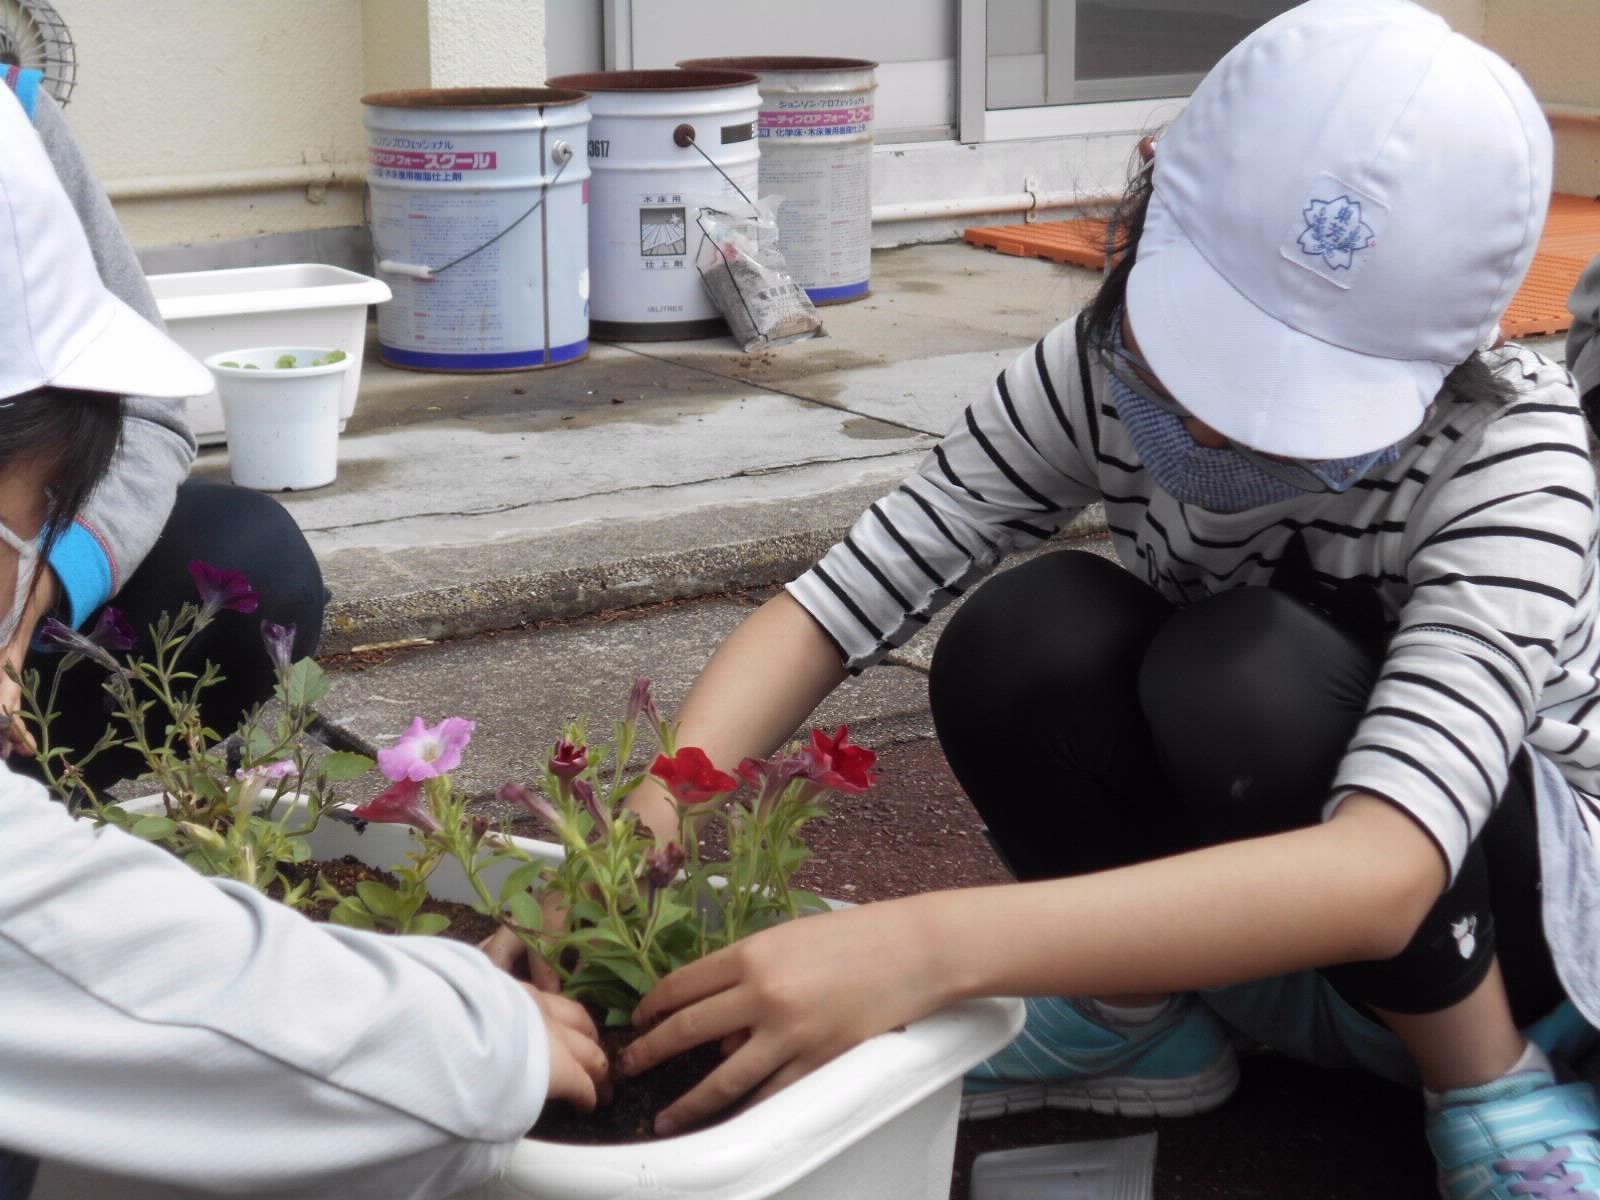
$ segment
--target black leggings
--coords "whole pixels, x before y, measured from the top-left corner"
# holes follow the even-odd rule
[[[1382,652],[1368,636],[1349,633],[1320,612],[1275,588],[1238,588],[1179,609],[1116,564],[1092,554],[1070,551],[1045,555],[995,577],[968,598],[937,644],[928,685],[935,726],[952,770],[985,821],[997,851],[1020,880],[1056,877],[1126,865],[1202,846],[1315,824],[1374,681]],[[1406,950],[1388,961],[1333,965],[1322,972],[1357,1007],[1411,1013],[1439,1011],[1471,994],[1498,951],[1519,1024],[1536,1019],[1562,999],[1542,933],[1530,771],[1525,752],[1518,760],[1500,807]]]
[[[207,725],[225,735],[235,729],[244,713],[270,696],[276,679],[260,633],[262,621],[295,626],[294,658],[313,654],[319,644],[327,594],[318,562],[297,525],[281,504],[264,494],[227,484],[190,480],[179,487],[175,505],[154,548],[109,603],[123,612],[141,639],[135,653],[149,653],[149,629],[163,613],[175,613],[184,602],[199,599],[188,565],[193,559],[243,573],[260,597],[259,609],[250,615],[224,610],[191,646],[188,669],[199,670],[208,660],[219,668],[224,679],[201,693],[201,713]],[[63,676],[57,718],[50,729],[53,742],[82,751],[91,747],[107,726],[110,701],[103,688],[104,672],[91,663],[81,663]],[[85,771],[86,781],[96,792],[144,770],[142,759],[130,750],[117,750],[97,756]],[[48,681],[61,655],[34,650],[25,663]],[[29,761],[13,756],[11,766],[28,772]]]

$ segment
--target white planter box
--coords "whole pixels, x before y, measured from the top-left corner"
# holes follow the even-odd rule
[[[148,279],[171,337],[196,358],[249,346],[301,344],[343,349],[354,361],[341,394],[340,431],[354,411],[366,338],[367,306],[391,299],[390,287],[380,280],[330,265],[309,263],[152,275]],[[222,444],[225,440],[221,403],[214,391],[188,401],[188,419],[196,438],[203,445]]]
[[[903,1029],[868,1040],[775,1096],[715,1126],[665,1140],[609,1146],[577,1146],[530,1139],[521,1144],[502,1178],[459,1195],[455,1200],[875,1200],[948,1200],[962,1077],[967,1069],[1009,1043],[1021,1029],[1024,1013],[1020,999],[988,998],[962,1002]],[[131,1200],[192,1200],[194,1195],[45,1163],[32,1200],[79,1200],[96,1195]],[[363,834],[339,822],[323,821],[312,841],[319,859],[354,854],[371,864],[386,865],[401,861],[410,847],[409,829],[395,825],[369,825]],[[472,895],[458,867],[448,862],[435,873],[429,889],[440,898],[470,903]],[[552,843],[517,839],[532,855],[557,858],[562,850]]]

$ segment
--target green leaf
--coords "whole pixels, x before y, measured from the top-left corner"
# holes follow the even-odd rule
[[[370,912],[358,901],[351,897],[344,897],[331,911],[329,915],[330,922],[357,929],[372,930],[377,929],[377,923]]]
[[[569,911],[569,922],[573,927],[595,925],[608,919],[606,909],[599,902],[589,898],[584,898],[574,902]]]
[[[395,890],[383,884],[370,880],[364,880],[356,884],[356,891],[361,901],[371,913],[378,917],[393,920],[401,920],[404,915],[404,905]]]
[[[432,936],[442,933],[450,924],[450,918],[441,913],[419,913],[408,922],[405,932],[415,934]]]
[[[502,885],[499,894],[503,901],[509,902],[510,897],[527,891],[541,880],[547,870],[548,864],[542,861],[534,861],[522,865],[511,872]]]
[[[330,751],[321,756],[318,762],[319,768],[330,783],[342,782],[357,778],[367,773],[374,765],[374,760],[366,755],[347,751]]]
[[[275,367],[279,369],[290,369],[296,367],[297,361],[295,355],[285,354],[278,357],[275,361]]]
[[[692,906],[676,900],[670,893],[662,892],[656,897],[656,929],[662,930],[670,927],[693,915],[695,910]]]
[[[296,661],[290,669],[285,699],[288,704],[298,707],[312,705],[325,696],[330,686],[326,673],[314,660],[308,657]]]
[[[811,892],[796,890],[791,890],[790,897],[801,910],[803,914],[818,913],[828,911],[832,908],[823,897]]]
[[[504,899],[504,906],[509,912],[513,921],[519,926],[526,929],[539,930],[543,928],[543,910],[539,899],[526,890]]]
[[[157,841],[170,837],[179,827],[176,822],[167,817],[158,815],[148,815],[137,819],[127,828],[134,836],[150,841]]]
[[[601,966],[613,974],[631,989],[641,996],[651,989],[653,982],[647,972],[633,959],[619,955],[602,953],[591,956],[590,961],[592,965]]]

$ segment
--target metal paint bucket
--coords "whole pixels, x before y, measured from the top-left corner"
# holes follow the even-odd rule
[[[578,89],[590,95],[591,122],[587,150],[593,175],[588,252],[592,274],[591,327],[594,338],[617,340],[671,340],[725,335],[728,327],[705,290],[694,264],[699,238],[695,199],[736,201],[741,192],[752,200],[757,195],[759,146],[755,126],[760,97],[756,77],[748,72],[667,69],[573,74],[549,80],[549,86]]]
[[[484,87],[378,93],[365,96],[371,224],[378,275],[391,287],[394,298],[378,310],[380,357],[396,367],[457,372],[526,370],[568,363],[588,355],[588,96],[577,90]]]
[[[761,103],[758,124],[760,147],[759,187],[761,195],[783,197],[777,215],[780,250],[792,277],[803,287],[814,304],[838,303],[866,297],[870,288],[871,170],[876,62],[847,58],[791,56],[754,56],[683,60],[681,68],[746,70],[758,74]]]

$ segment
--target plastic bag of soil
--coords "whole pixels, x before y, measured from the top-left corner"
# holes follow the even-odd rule
[[[808,295],[788,273],[781,253],[777,250],[778,228],[775,214],[780,198],[762,197],[736,211],[700,204],[697,220],[702,236],[696,252],[696,267],[711,300],[727,322],[733,337],[746,352],[779,346],[823,334],[822,323]]]

